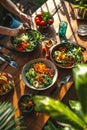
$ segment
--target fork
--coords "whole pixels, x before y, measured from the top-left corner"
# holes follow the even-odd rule
[[[58,87],[61,87],[62,84],[65,84],[70,80],[71,76],[72,75],[68,75],[66,76],[58,83]]]
[[[18,67],[18,65],[14,60],[3,58],[5,57],[0,56],[0,60],[4,62],[8,62],[8,63],[11,67],[16,68]]]
[[[71,75],[69,75],[65,76],[58,84],[57,82],[57,86],[53,88],[53,89],[50,93],[51,95],[55,92],[57,88],[59,88],[64,84],[68,83],[69,79],[70,81]]]

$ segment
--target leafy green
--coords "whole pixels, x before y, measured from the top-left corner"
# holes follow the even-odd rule
[[[61,129],[64,130],[87,130],[87,65],[85,64],[79,64],[74,67],[76,68],[73,68],[73,76],[78,97],[78,101],[73,101],[73,100],[69,102],[70,104],[71,109],[65,105],[65,104],[60,101],[46,96],[42,96],[38,95],[33,96],[33,100],[35,104],[35,111],[42,112],[46,113],[47,114],[56,121],[63,123],[66,125],[68,125]],[[48,125],[47,128],[49,128]]]
[[[37,47],[38,47],[39,44],[41,44],[41,40],[43,37],[38,31],[34,30],[28,30],[27,32],[22,34],[22,35],[12,38],[12,43],[15,49],[16,48],[18,50],[27,52],[25,51],[31,51],[35,49]],[[28,43],[28,45],[24,47],[23,44],[26,44],[24,43]],[[23,50],[20,49],[20,45],[23,49]]]

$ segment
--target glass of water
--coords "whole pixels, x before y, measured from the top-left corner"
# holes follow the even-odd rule
[[[66,32],[68,23],[65,21],[61,21],[59,25],[59,31],[58,32],[60,37],[65,37],[66,36]]]

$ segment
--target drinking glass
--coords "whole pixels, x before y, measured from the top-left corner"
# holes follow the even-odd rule
[[[59,25],[59,31],[58,32],[60,37],[65,37],[66,36],[66,32],[68,23],[65,21],[61,21]]]

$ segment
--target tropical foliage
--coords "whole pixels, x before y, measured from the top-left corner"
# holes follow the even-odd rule
[[[35,106],[35,110],[41,112],[47,113],[50,117],[54,119],[58,122],[60,122],[64,123],[67,129],[68,130],[87,130],[87,65],[85,64],[81,64],[83,65],[77,65],[73,70],[73,77],[75,82],[75,86],[77,93],[78,97],[78,101],[69,101],[71,109],[60,101],[46,96],[34,96],[34,98],[33,99],[36,105]],[[63,127],[62,130],[65,130],[65,127]],[[60,128],[58,129],[57,127],[57,130],[60,130]]]
[[[74,7],[80,9],[80,12],[84,12],[82,13],[83,19],[86,15],[87,17],[87,1],[85,0],[64,0],[74,5]]]
[[[0,101],[0,130],[20,130],[25,128],[21,126],[20,126],[22,122],[23,117],[19,117],[15,118],[14,117],[16,111],[11,103],[3,102],[2,104]]]

